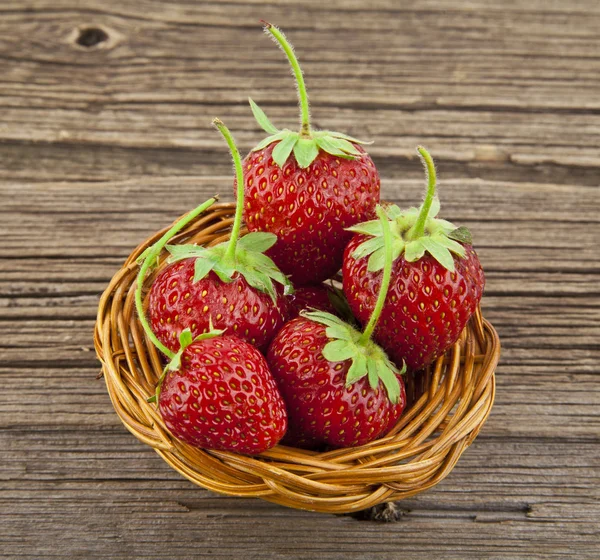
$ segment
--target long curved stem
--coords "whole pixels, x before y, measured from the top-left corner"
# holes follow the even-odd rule
[[[407,234],[407,239],[412,240],[423,236],[428,215],[435,195],[436,187],[436,175],[435,166],[432,158],[428,151],[423,146],[418,146],[417,150],[426,168],[428,185],[425,198],[416,222]]]
[[[377,205],[377,213],[383,230],[384,246],[384,265],[381,285],[375,307],[369,319],[368,323],[359,340],[359,344],[365,344],[370,338],[376,325],[382,311],[388,291],[390,282],[393,262],[393,249],[392,236],[388,218],[382,207]]]
[[[166,355],[169,359],[173,358],[175,354],[163,344],[158,339],[152,330],[143,309],[142,294],[142,289],[145,276],[153,261],[158,257],[168,241],[184,227],[199,215],[208,209],[219,198],[216,196],[211,198],[190,212],[176,223],[153,245],[148,249],[146,253],[137,276],[137,284],[135,294],[135,303],[139,319],[147,336],[162,353]]]
[[[244,182],[241,158],[233,138],[229,130],[220,119],[216,118],[212,122],[220,132],[228,144],[233,160],[236,173],[237,188],[236,195],[236,209],[229,243],[226,250],[225,255],[226,259],[234,260],[242,220],[244,203]]]
[[[298,95],[301,112],[301,129],[300,134],[303,136],[310,136],[311,132],[310,125],[310,117],[308,97],[304,80],[303,74],[298,61],[295,55],[293,48],[284,35],[278,28],[267,22],[263,21],[265,28],[277,41],[285,53],[289,61],[295,76],[298,90]]]

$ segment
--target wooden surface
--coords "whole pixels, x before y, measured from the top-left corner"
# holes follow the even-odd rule
[[[600,202],[600,5],[597,1],[517,0],[501,3],[481,0],[441,1],[218,2],[142,0],[4,0],[0,5],[0,360],[0,559],[158,558],[335,559],[598,558],[600,531],[600,297],[599,282]],[[413,156],[416,143],[426,144],[438,161],[444,216],[471,229],[488,277],[483,310],[499,331],[503,344],[495,406],[486,426],[450,476],[435,489],[399,504],[405,515],[394,525],[288,510],[264,502],[221,497],[190,485],[122,427],[110,405],[91,343],[98,296],[134,245],[216,191],[231,199],[231,166],[224,144],[208,123],[218,115],[232,128],[243,153],[261,138],[245,100],[251,95],[280,126],[296,126],[294,88],[284,57],[259,30],[259,17],[280,24],[294,43],[305,70],[316,125],[376,140],[370,151],[382,175],[383,196],[405,205],[418,203],[422,188],[421,166]],[[83,28],[102,28],[108,39],[92,47],[77,44]],[[84,33],[81,42],[93,42],[98,33]]]

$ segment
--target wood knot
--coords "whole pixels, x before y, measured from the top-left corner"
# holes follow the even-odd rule
[[[88,27],[79,30],[79,34],[76,40],[77,44],[87,48],[90,48],[95,46],[102,42],[107,41],[109,37],[105,30],[104,30],[99,27]]]
[[[82,25],[72,30],[66,41],[79,50],[86,50],[90,51],[100,49],[104,50],[113,48],[119,43],[122,38],[119,33],[102,25]]]

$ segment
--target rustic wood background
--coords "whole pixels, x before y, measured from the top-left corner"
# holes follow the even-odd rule
[[[0,6],[0,372],[0,558],[12,559],[155,558],[338,559],[599,558],[600,508],[599,252],[600,232],[600,5],[596,0],[424,1],[338,0],[307,2],[115,0],[3,0]],[[231,199],[231,166],[224,143],[209,125],[214,115],[225,119],[245,152],[262,137],[246,104],[250,94],[280,126],[294,126],[297,118],[293,85],[284,55],[260,32],[259,17],[280,25],[295,44],[305,71],[316,125],[376,140],[370,151],[381,173],[384,197],[406,205],[419,202],[423,174],[413,152],[417,142],[427,145],[437,159],[445,217],[472,229],[488,281],[483,307],[504,341],[496,403],[486,427],[449,477],[435,489],[400,504],[404,514],[400,522],[386,525],[284,509],[264,502],[222,497],[192,486],[122,427],[110,405],[91,342],[98,297],[133,246],[216,191]]]

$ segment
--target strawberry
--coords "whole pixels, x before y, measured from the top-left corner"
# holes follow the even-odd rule
[[[223,282],[213,270],[198,281],[194,281],[196,259],[188,258],[172,264],[163,270],[153,283],[149,295],[148,312],[153,330],[161,341],[173,351],[177,351],[179,344],[179,333],[188,327],[195,336],[207,331],[211,320],[216,328],[223,329],[249,342],[264,352],[275,334],[286,321],[288,304],[281,288],[276,288],[275,306],[271,296],[251,286],[243,275],[236,273],[229,282]]]
[[[150,290],[148,300],[148,312],[153,330],[162,344],[174,352],[179,348],[179,334],[188,327],[194,336],[207,332],[212,321],[216,328],[227,330],[228,334],[234,334],[264,350],[272,338],[284,323],[287,313],[287,303],[284,294],[292,288],[287,279],[264,252],[276,242],[276,236],[271,233],[251,233],[238,240],[241,225],[243,202],[243,188],[239,188],[237,206],[230,240],[212,247],[200,247],[193,245],[181,245],[167,246],[171,254],[171,264],[158,274]],[[239,177],[242,175],[240,158],[230,133],[221,121],[215,120],[215,124],[229,144]]]
[[[307,94],[302,73],[291,46],[279,29],[266,22],[265,29],[281,46],[289,59],[297,81],[301,113],[301,131],[294,132],[287,129],[279,130],[271,123],[263,111],[250,99],[250,106],[259,125],[270,135],[252,150],[244,160],[244,173],[246,205],[244,211],[245,221],[250,231],[273,232],[279,239],[268,253],[281,270],[297,285],[317,284],[334,275],[341,267],[344,248],[352,236],[345,228],[375,217],[374,210],[380,196],[380,182],[378,173],[371,158],[360,145],[360,141],[344,134],[330,131],[315,131],[311,129]]]
[[[390,279],[392,261],[390,228],[386,233],[389,248],[384,281],[379,292],[378,303],[363,333],[338,317],[323,311],[301,312],[301,316],[287,323],[272,341],[266,358],[288,408],[289,428],[285,442],[296,446],[313,448],[321,446],[346,447],[362,445],[386,434],[400,417],[406,402],[404,383],[397,368],[392,364],[383,349],[370,339],[385,299]],[[384,229],[388,223],[382,210],[378,208]]]
[[[422,207],[402,212],[397,206],[389,206],[386,210],[393,236],[394,267],[389,295],[381,314],[381,319],[373,336],[397,364],[404,362],[410,370],[418,370],[428,365],[456,342],[469,319],[479,304],[485,283],[483,270],[472,244],[471,235],[465,227],[456,228],[453,224],[435,217],[439,211],[439,200],[435,197],[436,181],[435,169],[430,154],[420,146],[418,151],[425,164],[428,176],[428,188]],[[372,221],[349,228],[357,234],[346,248],[343,269],[343,288],[354,315],[362,322],[367,321],[375,305],[383,274],[381,270],[384,263],[384,240],[380,222]]]
[[[221,331],[212,331],[193,340],[189,329],[181,334],[180,350],[170,365],[162,381],[158,398],[159,411],[169,431],[179,439],[195,447],[232,451],[247,454],[258,454],[276,445],[285,433],[287,426],[287,416],[284,403],[264,358],[257,349],[235,336],[218,336]]]
[[[330,312],[328,313],[337,314],[333,301],[338,295],[334,288],[326,284],[320,284],[313,286],[306,286],[295,289],[293,294],[288,299],[288,310],[289,308],[288,319],[290,320],[298,316],[302,310],[315,309]]]

